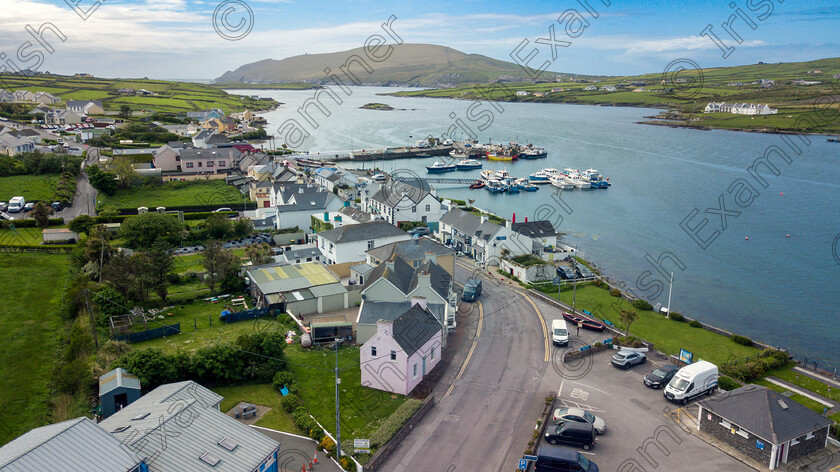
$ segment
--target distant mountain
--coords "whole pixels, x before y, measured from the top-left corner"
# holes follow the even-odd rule
[[[344,83],[351,84],[350,80],[338,69],[353,56],[357,55],[363,58],[374,71],[371,75],[356,62],[348,67],[364,85],[447,87],[465,83],[485,83],[498,81],[515,82],[531,81],[531,77],[518,65],[477,54],[467,54],[448,47],[424,44],[393,45],[392,55],[379,63],[366,57],[364,49],[360,48],[337,53],[301,55],[280,60],[268,59],[244,65],[217,78],[215,82],[270,83],[303,82],[322,85],[334,83],[323,70],[329,67]],[[554,81],[555,72],[546,72],[542,75],[547,80]]]

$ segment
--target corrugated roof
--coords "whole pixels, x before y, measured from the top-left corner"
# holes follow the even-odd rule
[[[340,283],[333,283],[335,284],[322,285],[313,287],[309,289],[313,296],[318,297],[322,297],[336,295],[346,293],[346,288]]]
[[[117,368],[99,377],[99,393],[100,397],[105,394],[117,388],[123,387],[140,390],[141,386],[139,378],[129,373],[124,368]]]
[[[320,285],[325,285],[340,281],[321,264],[317,262],[307,263],[272,266],[249,270],[248,273],[250,277],[264,294],[284,292],[309,288]]]
[[[88,418],[82,417],[34,429],[3,446],[0,450],[0,472],[53,472],[57,470],[96,472],[126,472],[132,470],[142,462],[140,457],[133,451],[126,447]]]

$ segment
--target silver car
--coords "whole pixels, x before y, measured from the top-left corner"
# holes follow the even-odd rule
[[[564,409],[555,409],[553,416],[553,421],[557,423],[569,421],[581,423],[591,423],[597,435],[604,434],[606,429],[606,421],[585,410],[577,408],[566,408]]]
[[[646,363],[646,355],[640,352],[625,350],[621,350],[613,355],[611,359],[612,366],[628,369],[634,365]]]

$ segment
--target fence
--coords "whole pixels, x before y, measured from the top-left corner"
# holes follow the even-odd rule
[[[180,322],[170,325],[166,325],[161,327],[134,333],[130,333],[126,335],[119,335],[112,338],[116,340],[127,341],[133,343],[140,342],[180,333]]]
[[[18,245],[0,245],[0,252],[14,253],[17,252],[29,252],[52,253],[62,253],[66,254],[71,252],[74,246],[54,246],[56,247],[44,246]]]
[[[269,314],[269,308],[254,308],[249,310],[245,310],[238,312],[231,312],[220,315],[220,319],[227,324],[245,320],[260,318]]]

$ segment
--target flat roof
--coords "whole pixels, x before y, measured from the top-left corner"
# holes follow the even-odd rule
[[[265,294],[293,291],[340,282],[324,265],[318,262],[281,265],[252,269],[248,271],[250,277],[257,284],[261,291]]]

